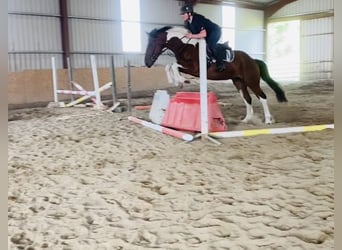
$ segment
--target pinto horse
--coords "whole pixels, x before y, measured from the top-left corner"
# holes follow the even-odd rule
[[[278,83],[273,80],[269,75],[267,65],[261,60],[251,58],[248,54],[242,51],[236,50],[234,53],[234,59],[230,62],[225,62],[226,69],[222,72],[217,72],[215,63],[210,64],[207,69],[207,78],[211,80],[227,80],[231,79],[242,97],[246,106],[246,115],[242,122],[250,122],[253,118],[253,114],[252,99],[247,88],[252,90],[262,104],[266,124],[272,124],[274,120],[269,110],[266,96],[260,87],[260,78],[262,78],[270,87],[275,92],[278,102],[288,102],[284,92],[281,88]],[[199,77],[199,39],[188,39],[185,35],[188,31],[182,27],[165,26],[159,29],[154,29],[148,33],[148,43],[145,54],[145,65],[150,68],[162,53],[168,49],[174,53],[177,62],[170,65],[166,65],[165,68],[169,83],[173,83],[178,86],[182,86],[187,81],[184,77],[180,75],[180,72]]]

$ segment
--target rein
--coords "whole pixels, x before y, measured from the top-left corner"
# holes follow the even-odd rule
[[[189,43],[192,38],[189,38],[187,41],[182,47],[179,52],[179,53],[183,53],[182,52],[185,48],[188,43]],[[164,53],[166,51],[170,49],[166,47],[164,47],[161,52],[160,55]],[[181,40],[186,37],[185,35],[181,37],[180,40]],[[166,46],[168,42],[167,40],[166,44]]]
[[[182,53],[186,46],[190,41],[192,38],[188,38],[187,42],[186,42],[182,48],[180,49],[179,53]],[[184,34],[184,36],[179,39],[182,40],[185,36]]]

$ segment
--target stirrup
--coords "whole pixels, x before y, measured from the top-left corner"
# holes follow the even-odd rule
[[[208,69],[213,63],[214,63],[213,58],[207,57],[206,64]]]

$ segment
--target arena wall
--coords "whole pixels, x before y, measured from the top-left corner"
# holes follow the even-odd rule
[[[20,72],[10,72],[8,76],[8,109],[20,108],[44,106],[53,101],[53,93],[52,70],[25,70]],[[131,67],[131,86],[132,92],[148,91],[170,87],[172,86],[167,81],[164,67],[159,66],[150,68],[142,67]],[[73,69],[73,80],[81,85],[87,90],[94,90],[91,69],[89,68],[85,68],[81,69]],[[115,68],[116,83],[118,96],[123,96],[127,91],[128,72],[127,68]],[[58,69],[57,72],[59,89],[70,89],[68,81],[68,74],[67,69]],[[101,86],[108,82],[111,82],[111,73],[109,68],[99,68],[98,71],[99,82]],[[105,98],[111,98],[111,90],[110,89],[100,93]],[[70,95],[59,95],[60,100],[70,101]]]

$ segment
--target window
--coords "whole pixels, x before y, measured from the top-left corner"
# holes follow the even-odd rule
[[[235,7],[229,6],[223,6],[222,9],[222,42],[228,41],[230,46],[230,47],[234,48],[235,46]]]
[[[122,33],[122,46],[124,52],[141,52],[141,39],[140,16],[140,0],[120,0],[121,6],[121,15],[122,23],[121,21]]]
[[[300,21],[296,20],[295,21],[277,22],[268,24],[267,51],[267,60],[269,68],[270,73],[274,76],[275,79],[285,81],[299,81],[300,75],[300,54],[299,50],[300,44]]]

